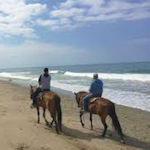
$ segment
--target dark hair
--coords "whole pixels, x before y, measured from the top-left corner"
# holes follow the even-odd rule
[[[98,74],[96,72],[93,76],[93,78],[97,79],[98,78]]]
[[[44,72],[48,72],[48,68],[44,68]]]

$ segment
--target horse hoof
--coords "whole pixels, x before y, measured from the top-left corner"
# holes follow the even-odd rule
[[[50,124],[47,125],[49,126],[47,127],[52,128],[52,125]]]
[[[103,134],[102,133],[101,138],[104,138],[106,136]]]
[[[81,124],[84,129],[85,124],[83,123],[81,123]]]
[[[100,139],[104,139],[104,136],[100,135],[99,137]]]
[[[126,144],[124,140],[119,141],[123,144]]]
[[[49,124],[50,123],[46,122],[46,126],[49,126]]]

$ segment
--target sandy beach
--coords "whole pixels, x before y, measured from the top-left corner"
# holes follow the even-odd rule
[[[101,134],[103,130],[103,127],[100,120],[98,116],[94,116],[94,122],[93,120],[94,128],[93,132],[90,130],[89,119],[89,114],[85,114],[84,119],[86,125],[85,128],[82,128],[79,121],[79,110],[75,101],[73,98],[67,95],[59,93],[61,97],[61,101],[63,116],[63,133],[59,135],[55,133],[55,129],[48,128],[45,123],[42,117],[42,110],[41,113],[41,123],[37,124],[37,119],[36,110],[30,108],[31,101],[29,94],[29,88],[13,84],[8,82],[0,81],[0,150],[57,150],[59,149],[64,150],[68,149],[69,150],[150,150],[150,112],[147,112],[137,109],[121,106],[116,105],[116,111],[124,133],[125,137],[126,145],[119,143],[119,137],[112,127],[111,121],[109,118],[107,119],[108,127],[108,131],[105,138],[101,138]],[[50,121],[49,113],[47,111],[47,117]]]

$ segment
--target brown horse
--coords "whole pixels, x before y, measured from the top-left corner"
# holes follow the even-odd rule
[[[55,92],[49,91],[48,92],[44,92],[41,97],[42,98],[38,98],[36,108],[37,109],[38,121],[36,122],[40,123],[40,110],[39,110],[41,106],[43,109],[43,116],[45,120],[46,124],[46,125],[51,126],[52,126],[53,122],[55,123],[56,131],[58,134],[60,130],[61,132],[62,130],[62,115],[60,102],[60,98]],[[35,98],[35,94],[37,90],[37,87],[35,86],[30,85],[30,93],[31,99]],[[48,109],[53,120],[52,121],[49,125],[49,123],[46,118],[45,111],[46,113],[46,109]],[[57,118],[56,116],[57,114]]]
[[[101,120],[102,123],[104,127],[104,132],[103,130],[102,137],[106,136],[105,135],[107,130],[106,117],[109,115],[111,117],[114,128],[118,131],[118,135],[119,134],[121,138],[121,142],[125,143],[124,142],[124,138],[120,124],[117,116],[115,111],[115,107],[114,103],[113,103],[110,101],[106,99],[101,97],[97,97],[94,101],[89,103],[88,108],[90,114],[91,128],[92,129],[93,129],[92,118],[92,114],[96,114],[100,116]],[[80,107],[81,109],[82,105],[82,102],[83,98],[87,93],[88,92],[80,91],[82,92],[74,93],[76,97],[76,100],[79,108]],[[81,110],[80,115],[80,121],[83,128],[84,126],[84,124],[82,120],[83,113]]]

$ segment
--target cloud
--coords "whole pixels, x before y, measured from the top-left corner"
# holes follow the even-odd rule
[[[0,37],[11,37],[15,36],[24,37],[25,39],[34,38],[38,37],[37,27],[45,27],[51,30],[71,30],[80,27],[84,26],[88,26],[94,22],[117,21],[123,20],[125,21],[138,20],[143,19],[150,18],[150,0],[137,0],[133,1],[129,0],[67,0],[56,2],[52,2],[50,7],[47,0],[39,1],[41,0],[0,0]]]
[[[1,0],[0,3],[0,34],[4,36],[21,36],[29,38],[30,37],[35,37],[36,35],[33,26],[34,17],[40,14],[46,9],[46,5],[45,5],[38,3],[27,4],[25,0]]]
[[[52,10],[50,10],[48,19],[41,19],[38,23],[38,25],[50,27],[53,30],[58,30],[62,29],[75,28],[80,26],[87,25],[87,23],[93,22],[112,21],[125,20],[123,21],[132,20],[137,20],[141,19],[150,18],[150,1],[146,0],[138,1],[120,0],[67,0],[63,2],[62,2]],[[64,21],[61,20],[66,20]],[[49,21],[50,23],[47,22]]]

